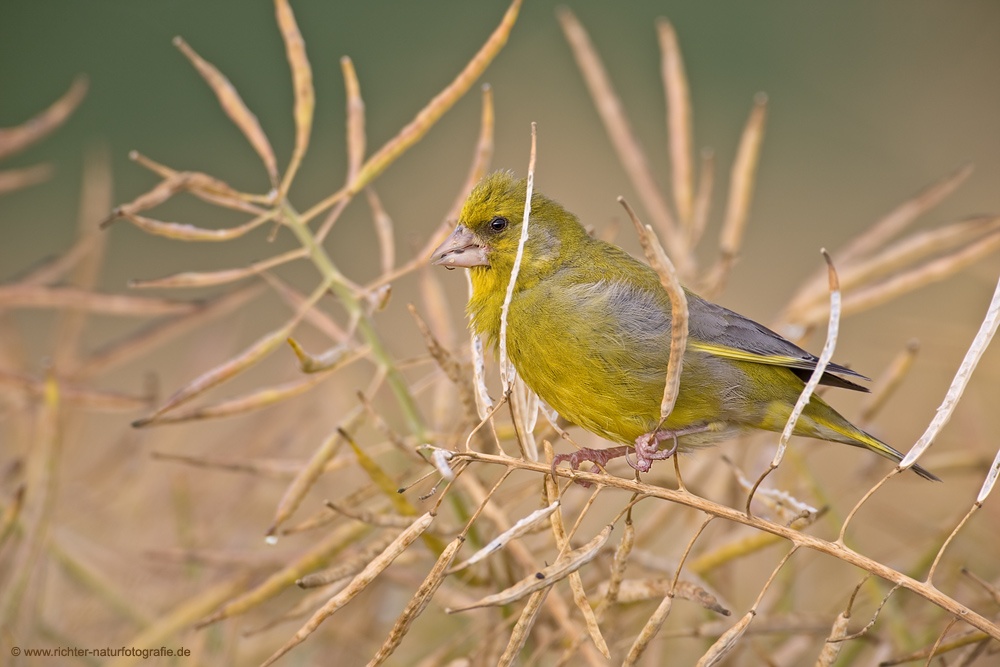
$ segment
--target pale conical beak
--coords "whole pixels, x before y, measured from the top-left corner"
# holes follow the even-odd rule
[[[459,225],[444,242],[432,252],[431,263],[435,265],[442,265],[450,269],[459,267],[468,268],[479,266],[489,266],[489,262],[486,257],[487,248],[479,245],[474,235],[464,225]]]

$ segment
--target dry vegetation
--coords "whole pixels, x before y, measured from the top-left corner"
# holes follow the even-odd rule
[[[170,664],[577,664],[739,664],[931,664],[988,664],[1000,651],[1000,561],[986,503],[1000,464],[977,442],[958,452],[925,452],[946,420],[997,325],[1000,292],[939,413],[909,456],[947,479],[935,488],[896,468],[871,488],[872,470],[856,470],[849,498],[836,497],[793,445],[770,477],[754,480],[774,453],[776,437],[762,435],[696,456],[659,464],[641,479],[615,464],[608,475],[549,468],[554,444],[587,435],[565,432],[514,376],[494,370],[480,343],[451,328],[462,303],[448,303],[427,256],[449,231],[467,192],[489,168],[493,126],[491,91],[482,92],[482,129],[468,176],[437,231],[405,262],[397,258],[392,221],[373,188],[378,176],[466,93],[504,44],[518,14],[518,0],[464,70],[385,146],[368,155],[361,89],[350,60],[344,60],[348,177],[344,187],[300,213],[286,197],[310,142],[315,96],[305,45],[287,0],[274,2],[294,85],[295,146],[283,172],[264,130],[225,76],[179,38],[176,42],[260,157],[273,189],[263,194],[239,192],[219,177],[167,167],[136,153],[133,159],[162,179],[152,190],[111,211],[108,159],[96,153],[87,165],[77,243],[60,256],[0,287],[0,392],[4,445],[0,537],[0,642],[4,661],[14,646],[188,647],[193,653]],[[671,264],[656,250],[660,236],[682,282],[711,298],[723,291],[746,228],[767,113],[766,97],[755,98],[731,172],[716,262],[700,267],[695,251],[707,227],[717,166],[708,152],[696,166],[688,87],[675,33],[667,21],[658,23],[672,167],[670,199],[660,190],[586,30],[567,9],[558,16],[591,95],[651,224],[637,227],[668,288]],[[967,167],[926,188],[831,256],[835,268],[803,281],[775,327],[795,339],[828,325],[827,358],[832,355],[839,316],[861,311],[955,273],[1000,246],[1000,217],[981,217],[902,237],[908,225],[955,190],[972,172]],[[134,281],[129,296],[95,291],[108,226],[130,224],[173,241],[222,242],[253,232],[261,241],[291,233],[300,247],[244,267]],[[333,225],[360,194],[368,201],[381,259],[380,276],[364,285],[339,271],[323,245]],[[163,348],[195,340],[201,352],[188,354],[195,377],[164,400],[107,388]],[[247,215],[244,225],[221,229],[159,220],[143,214],[182,192]],[[45,375],[26,372],[13,311],[26,308],[54,310],[55,341]],[[59,124],[82,98],[86,85],[79,83],[32,123],[0,133],[0,157],[21,149]],[[888,367],[854,421],[869,425],[905,377],[917,351],[911,344]],[[80,340],[93,317],[106,313],[149,320],[149,324],[86,354]],[[376,312],[392,306],[391,284],[419,280],[422,298],[405,330],[380,325]],[[916,515],[899,490],[948,500],[949,516],[937,523]],[[239,312],[259,339],[235,353],[221,353],[233,340],[218,322]],[[320,279],[302,293],[275,271],[289,262],[311,263]],[[0,191],[29,186],[48,173],[42,167],[0,173]],[[146,296],[142,289],[220,288],[207,301]],[[269,292],[293,312],[284,322],[259,321],[265,309],[248,309]],[[87,444],[97,430],[119,443],[97,463],[87,458]],[[80,484],[108,488],[101,506],[74,507]],[[390,351],[419,331],[428,353],[404,360]],[[106,549],[87,540],[88,529],[108,521],[120,537]],[[222,431],[208,419],[242,423],[237,431]],[[141,659],[126,656],[89,664],[133,664]],[[289,344],[302,371],[290,369]]]

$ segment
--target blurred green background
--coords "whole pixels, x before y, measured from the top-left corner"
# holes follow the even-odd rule
[[[1000,38],[1000,5],[990,1],[953,3],[901,1],[874,3],[715,2],[572,3],[600,51],[661,183],[669,181],[663,97],[653,19],[666,15],[677,28],[692,89],[696,146],[714,148],[719,167],[711,225],[719,225],[730,165],[754,92],[769,94],[770,113],[745,249],[722,303],[767,323],[802,279],[820,264],[819,247],[835,248],[917,190],[968,161],[977,165],[972,179],[919,224],[935,224],[1000,209]],[[117,202],[128,201],[157,182],[151,174],[126,160],[132,148],[174,168],[206,171],[244,189],[264,191],[267,180],[256,156],[218,107],[214,96],[170,42],[178,34],[229,77],[261,121],[284,165],[293,139],[289,77],[270,2],[39,1],[4,4],[0,26],[0,127],[19,124],[58,98],[81,71],[90,77],[91,89],[79,111],[55,135],[5,163],[9,167],[50,161],[58,170],[50,182],[0,198],[0,276],[7,279],[72,242],[84,152],[105,144],[113,157]],[[297,2],[293,4],[314,70],[318,108],[312,144],[291,197],[301,211],[337,188],[344,178],[344,97],[339,59],[345,53],[354,59],[366,104],[369,152],[378,149],[454,76],[497,24],[506,6],[501,2]],[[614,198],[621,193],[638,204],[611,148],[554,16],[555,3],[528,0],[508,44],[483,77],[494,88],[497,116],[495,166],[525,173],[531,120],[539,123],[538,187],[597,227],[622,216]],[[896,404],[917,417],[894,441],[916,437],[939,399],[981,318],[1000,267],[994,256],[956,278],[845,322],[837,357],[873,374],[912,336],[925,344],[914,385],[927,389]],[[441,220],[469,166],[481,105],[475,89],[379,180],[380,195],[396,223],[400,255],[405,259]],[[233,244],[183,244],[148,236],[121,223],[114,231],[103,284],[116,292],[131,278],[236,265],[271,254],[260,234]],[[330,239],[331,251],[347,274],[361,280],[376,273],[366,205],[352,205]],[[186,200],[158,209],[157,217],[214,226],[238,220]],[[989,352],[973,387],[1000,383],[1000,352]]]
[[[669,184],[664,102],[654,20],[665,15],[677,29],[692,92],[696,146],[714,149],[718,168],[710,227],[701,251],[709,262],[725,205],[730,166],[755,93],[770,97],[767,129],[743,252],[720,303],[762,322],[771,322],[801,282],[821,265],[820,247],[835,249],[920,189],[971,161],[977,170],[958,192],[915,224],[927,228],[1000,208],[1000,4],[990,0],[949,3],[922,1],[771,2],[574,2],[569,5],[592,35],[661,185]],[[264,192],[269,186],[260,161],[189,63],[170,42],[177,34],[226,74],[259,118],[284,168],[293,143],[291,83],[271,1],[35,0],[0,4],[0,128],[18,125],[53,103],[80,72],[90,76],[90,91],[79,109],[57,133],[4,163],[0,168],[50,162],[57,170],[51,181],[0,198],[0,280],[9,280],[73,243],[84,155],[105,146],[113,162],[116,202],[127,202],[154,186],[158,179],[126,158],[133,149],[174,168],[208,172],[243,190]],[[149,459],[151,450],[246,457],[306,458],[370,379],[366,363],[285,409],[229,420],[134,432],[127,424],[139,415],[103,415],[81,428],[83,446],[67,447],[58,534],[149,608],[166,609],[177,602],[176,570],[136,555],[148,548],[196,545],[272,559],[261,539],[285,482],[180,467]],[[353,58],[366,105],[369,155],[389,139],[458,73],[500,21],[506,2],[332,2],[291,0],[313,69],[318,104],[311,145],[290,197],[300,211],[338,189],[345,179],[342,55]],[[539,150],[536,186],[597,228],[624,217],[614,198],[623,194],[642,211],[598,118],[548,0],[527,0],[508,43],[481,79],[494,87],[497,142],[492,166],[526,173],[531,121],[538,122]],[[875,377],[914,336],[923,344],[915,369],[872,430],[905,452],[928,424],[983,317],[1000,271],[1000,256],[991,256],[957,276],[842,322],[836,359]],[[409,259],[441,222],[465,178],[479,129],[480,95],[475,87],[425,137],[382,175],[375,185],[396,225],[399,262]],[[269,246],[263,229],[230,244],[187,244],[151,236],[119,221],[111,230],[101,289],[124,293],[127,279],[236,267],[296,246],[286,233]],[[166,395],[271,329],[289,312],[270,297],[116,372],[102,386],[139,393],[146,370],[155,369]],[[913,503],[890,500],[873,516],[875,558],[891,559],[918,534],[952,528],[981,482],[980,471],[965,471],[932,488],[903,483]],[[993,457],[1000,422],[995,400],[1000,380],[1000,345],[993,343],[932,455],[960,451]],[[359,283],[378,275],[378,255],[367,204],[354,201],[326,242],[341,271]],[[376,316],[397,359],[424,352],[405,303],[419,300],[417,277],[412,275],[395,283],[389,310]],[[834,483],[832,493],[847,509],[867,482],[852,477],[865,454],[814,444],[802,449]],[[244,220],[183,195],[150,213],[156,218],[214,227]],[[18,311],[15,322],[41,335],[26,337],[27,367],[37,371],[50,348],[54,314]],[[987,575],[996,550],[995,503],[967,529],[976,535],[964,543]],[[97,627],[103,618],[86,594],[67,603],[54,591],[51,608]],[[340,637],[356,631],[380,642],[397,609],[372,626],[364,613],[338,619]],[[438,273],[453,302],[454,327],[464,332],[465,282],[458,273]],[[101,316],[85,339],[92,347],[136,324]],[[286,380],[300,377],[287,349],[261,366]],[[315,284],[315,270],[306,264],[278,272],[307,291]],[[227,397],[262,385],[256,374],[223,387]],[[78,637],[127,639],[129,631],[108,625]],[[259,641],[264,656],[289,635],[287,625]],[[840,392],[830,400],[850,416],[861,397]],[[305,548],[315,537],[289,538],[279,549]],[[623,225],[620,242],[636,252],[633,236]],[[196,516],[188,535],[182,518]]]

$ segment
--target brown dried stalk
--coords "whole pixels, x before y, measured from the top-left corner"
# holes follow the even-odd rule
[[[257,284],[235,290],[216,299],[204,303],[198,308],[189,313],[164,320],[159,320],[121,339],[113,341],[100,348],[84,361],[72,374],[76,377],[86,378],[111,369],[132,359],[137,358],[158,346],[179,336],[213,319],[224,316],[241,307],[258,296],[263,290],[263,285]]]
[[[688,265],[689,255],[685,251],[674,219],[656,184],[647,160],[639,142],[634,135],[620,102],[597,52],[583,26],[568,8],[560,7],[557,11],[557,16],[590,92],[592,100],[600,115],[618,156],[649,215],[663,235],[671,255],[678,264],[681,274],[687,276],[692,273]]]
[[[661,628],[671,610],[681,569],[694,544],[714,517],[710,515],[701,524],[688,543],[676,569],[668,591],[657,608],[647,621],[638,635],[633,642],[623,664],[631,667],[635,665],[644,653]]]
[[[754,100],[754,105],[747,121],[731,171],[729,192],[726,211],[720,238],[720,256],[705,282],[704,293],[710,297],[721,292],[740,250],[748,218],[755,183],[756,171],[763,139],[767,112],[767,96],[759,92]]]
[[[401,642],[415,619],[421,614],[437,590],[443,582],[447,572],[465,539],[461,534],[453,540],[441,554],[415,594],[397,620],[384,644],[368,664],[368,667],[376,667],[381,664],[391,655]]]
[[[840,285],[837,272],[829,255],[824,248],[821,252],[828,266],[828,280],[830,295],[830,311],[826,342],[814,369],[799,396],[791,412],[781,435],[776,452],[767,469],[760,476],[748,495],[746,503],[746,513],[750,515],[750,508],[755,492],[766,477],[779,466],[799,418],[811,399],[812,395],[822,378],[835,350],[838,335],[841,310],[841,298]]]
[[[656,23],[661,53],[661,70],[667,105],[667,132],[669,139],[668,147],[671,160],[674,201],[680,223],[686,232],[685,237],[690,241],[694,216],[693,175],[693,137],[690,93],[682,56],[675,30],[668,20],[661,18]],[[687,251],[693,246],[687,245]]]
[[[351,584],[328,601],[323,607],[316,611],[306,624],[283,646],[260,666],[267,667],[311,635],[321,623],[349,602],[368,586],[373,580],[414,542],[430,525],[435,518],[433,514],[426,513],[398,536],[379,556],[374,559],[352,580]]]
[[[188,628],[206,613],[237,592],[244,589],[249,580],[249,574],[241,574],[222,582],[200,592],[159,618],[150,626],[135,636],[128,639],[128,646],[142,649],[158,647]],[[142,654],[138,654],[121,657],[107,664],[116,667],[123,667],[140,663]]]
[[[323,283],[313,293],[307,301],[285,325],[274,331],[265,335],[241,353],[201,375],[176,392],[150,416],[132,424],[137,428],[151,425],[167,412],[191,400],[212,388],[236,376],[262,360],[286,341],[289,335],[304,315],[326,292],[329,284]]]
[[[273,188],[278,186],[278,175],[275,156],[272,147],[257,118],[247,107],[233,85],[215,66],[201,58],[180,36],[174,38],[174,44],[192,63],[215,93],[222,108],[247,139],[262,160]]]
[[[284,199],[297,172],[309,144],[315,104],[311,67],[305,52],[305,44],[290,6],[288,0],[275,0],[275,8],[277,21],[286,49],[286,55],[292,72],[294,100],[295,141],[292,155],[276,196],[279,201]]]
[[[550,565],[530,575],[504,590],[485,597],[470,605],[461,608],[447,609],[447,613],[456,613],[483,607],[504,605],[521,599],[535,592],[551,586],[567,576],[595,558],[610,536],[613,525],[608,525],[587,543],[579,548],[563,554]]]
[[[195,624],[196,628],[204,627],[224,619],[242,614],[274,597],[288,588],[295,585],[296,581],[312,571],[323,567],[341,551],[356,543],[374,529],[369,526],[356,521],[339,527],[301,556],[286,565],[249,591],[235,591],[240,595],[228,602],[216,611]]]
[[[658,274],[661,285],[668,294],[671,304],[671,343],[664,390],[660,408],[660,421],[654,432],[660,428],[667,419],[672,411],[678,395],[683,366],[683,356],[686,349],[689,325],[689,316],[686,296],[673,265],[661,246],[651,226],[643,225],[625,199],[619,196],[618,201],[626,210],[634,224],[648,262]]]
[[[515,22],[523,0],[513,0],[499,25],[483,46],[451,84],[434,97],[417,115],[410,123],[365,162],[356,178],[346,187],[315,205],[302,215],[303,221],[307,222],[345,197],[349,197],[359,192],[373,180],[404,152],[420,140],[439,118],[467,91],[504,45]]]
[[[40,140],[60,126],[73,112],[82,100],[86,93],[89,86],[88,78],[83,75],[76,77],[67,92],[47,109],[21,125],[11,128],[0,128],[0,159],[4,159],[23,150],[32,144]]]
[[[150,315],[161,315],[190,313],[200,308],[197,302],[184,302],[153,297],[138,297],[103,293],[70,287],[51,287],[15,284],[0,287],[0,308],[47,309],[74,309],[100,313],[139,317]]]
[[[8,169],[0,171],[0,195],[17,190],[29,187],[47,180],[51,177],[55,170],[50,164],[40,164],[29,167]]]
[[[924,582],[920,582],[877,561],[852,550],[838,542],[832,542],[803,533],[789,527],[748,515],[744,512],[705,499],[687,492],[676,491],[632,480],[566,468],[556,468],[556,474],[569,480],[589,482],[661,499],[703,511],[712,515],[787,539],[794,545],[823,553],[853,565],[913,592],[995,638],[1000,639],[1000,627],[984,617]],[[543,464],[487,454],[463,451],[455,454],[456,459],[491,463],[543,474],[551,474],[551,468]]]
[[[390,272],[383,274],[368,285],[368,290],[373,290],[415,270],[426,266],[431,253],[448,235],[454,227],[454,222],[473,187],[485,176],[489,168],[493,151],[494,115],[492,89],[484,84],[482,91],[482,111],[479,137],[468,175],[459,192],[454,203],[439,226],[424,245],[410,261]]]

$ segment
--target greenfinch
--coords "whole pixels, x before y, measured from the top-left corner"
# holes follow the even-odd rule
[[[532,196],[528,235],[509,309],[506,342],[508,357],[527,386],[566,420],[622,446],[560,456],[556,462],[569,459],[574,469],[584,460],[603,464],[635,447],[637,469],[647,471],[653,460],[727,440],[756,429],[781,432],[818,359],[760,324],[688,292],[689,332],[676,404],[666,421],[660,425],[660,409],[671,342],[671,303],[654,270],[616,246],[590,236],[572,213],[537,191]],[[450,268],[463,267],[470,271],[472,292],[467,309],[473,329],[495,348],[499,343],[502,307],[519,245],[527,184],[505,171],[486,176],[468,196],[455,231],[432,253],[432,263]],[[849,422],[815,394],[796,423],[794,434],[865,448],[897,463],[902,454]],[[843,366],[829,363],[820,383],[864,392],[868,390],[841,376],[868,379]],[[926,479],[938,479],[917,465],[913,470]],[[673,443],[669,449],[659,447],[662,442]]]

